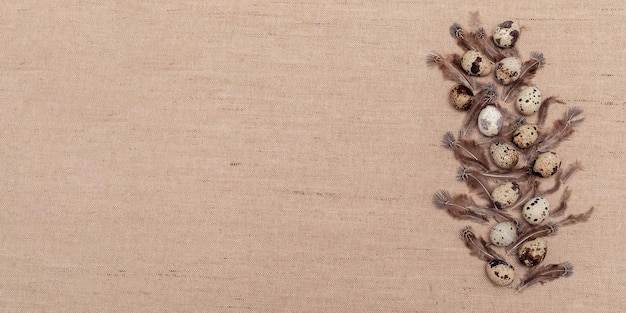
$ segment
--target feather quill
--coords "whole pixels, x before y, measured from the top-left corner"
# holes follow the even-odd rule
[[[505,259],[492,249],[485,239],[479,236],[476,236],[470,226],[467,226],[460,231],[459,235],[463,240],[465,244],[470,250],[470,255],[478,257],[480,259],[488,262],[494,260],[503,260]]]
[[[534,239],[540,237],[555,235],[558,229],[558,225],[552,223],[550,224],[541,225],[533,226],[526,226],[521,229],[518,235],[518,238],[512,246],[506,250],[506,255],[509,255],[515,252],[523,242]]]
[[[452,81],[467,87],[475,94],[477,90],[476,85],[473,78],[467,75],[461,67],[460,69],[460,57],[456,54],[446,56],[436,53],[432,53],[427,56],[427,66],[437,66],[443,74],[444,79]]]
[[[567,182],[567,181],[576,171],[581,170],[583,169],[582,165],[580,161],[577,161],[567,169],[563,170],[562,174],[560,178],[563,183]]]
[[[542,285],[546,283],[562,277],[567,277],[572,275],[573,271],[573,266],[568,262],[557,264],[551,264],[540,266],[530,269],[517,287],[517,291],[519,292],[529,287],[538,283]]]

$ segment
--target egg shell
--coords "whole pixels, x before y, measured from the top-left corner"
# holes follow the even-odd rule
[[[515,224],[511,222],[500,222],[493,226],[490,232],[490,240],[494,245],[504,247],[508,246],[516,240],[517,236],[517,229]]]
[[[520,27],[518,23],[511,21],[505,21],[497,26],[494,32],[493,37],[494,42],[498,47],[505,48],[509,48],[514,46],[520,34]]]
[[[504,85],[508,85],[518,80],[521,70],[522,64],[519,58],[513,57],[508,57],[503,59],[497,63],[495,72],[495,76],[498,82]]]
[[[528,267],[532,267],[542,262],[546,255],[547,251],[547,245],[546,240],[540,237],[533,240],[526,241],[520,245],[518,252],[518,258],[521,263]]]
[[[520,189],[519,185],[515,182],[508,182],[498,186],[493,190],[491,195],[495,206],[499,209],[503,209],[508,207],[515,203],[519,199],[520,195]]]
[[[502,260],[492,260],[486,264],[486,271],[489,278],[495,285],[500,286],[505,286],[510,285],[514,281],[515,277],[515,271],[513,266],[509,265],[506,261]]]
[[[549,214],[550,208],[550,204],[546,198],[542,197],[536,197],[531,199],[523,206],[522,210],[522,214],[524,218],[528,223],[533,225],[537,225],[544,221]]]
[[[484,76],[488,75],[491,71],[491,61],[484,55],[480,52],[475,50],[467,50],[462,57],[461,61],[461,65],[464,70],[469,74],[475,76]]]
[[[468,110],[471,106],[473,101],[474,95],[472,91],[468,87],[461,85],[457,85],[453,87],[450,93],[450,101],[453,107],[459,110]]]
[[[540,109],[542,98],[541,92],[536,86],[530,86],[523,89],[519,94],[516,103],[516,107],[520,114],[528,116],[536,112]]]
[[[479,114],[478,119],[478,128],[481,133],[486,136],[490,137],[498,135],[502,129],[503,125],[503,117],[501,113],[494,105],[488,105],[483,108]]]
[[[530,124],[524,124],[516,129],[513,134],[512,140],[515,145],[521,149],[525,149],[531,147],[536,141],[538,137],[538,129],[536,125]]]
[[[516,166],[519,160],[519,152],[512,146],[506,143],[502,142],[495,142],[490,147],[490,153],[495,164],[499,167],[503,169],[510,169]]]
[[[561,160],[556,152],[548,151],[550,152],[545,152],[540,154],[536,159],[533,165],[532,170],[535,175],[540,176],[545,178],[552,176],[557,173],[561,165]]]

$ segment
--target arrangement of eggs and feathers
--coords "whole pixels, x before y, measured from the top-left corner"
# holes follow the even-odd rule
[[[461,54],[432,54],[428,56],[428,65],[439,67],[445,79],[455,83],[449,94],[449,101],[453,108],[467,115],[458,133],[449,132],[444,135],[444,144],[461,164],[457,172],[457,178],[465,182],[471,192],[451,195],[446,189],[435,192],[434,199],[436,206],[455,218],[490,225],[490,230],[485,239],[468,226],[461,230],[460,235],[471,254],[486,262],[486,275],[496,286],[509,286],[520,277],[517,290],[522,290],[532,285],[571,275],[573,268],[569,262],[554,264],[542,264],[548,251],[549,237],[556,234],[557,229],[588,220],[594,209],[562,217],[567,210],[571,191],[566,185],[567,180],[581,167],[579,161],[564,165],[556,150],[561,143],[572,135],[576,126],[584,120],[579,117],[583,110],[568,107],[563,116],[546,126],[550,106],[565,103],[554,96],[545,97],[532,80],[538,70],[546,64],[542,53],[534,52],[525,61],[515,46],[524,28],[514,21],[501,22],[489,35],[480,22],[478,13],[471,13],[472,30],[468,31],[455,22],[449,32],[463,50]],[[520,269],[527,269],[525,275],[520,275]]]

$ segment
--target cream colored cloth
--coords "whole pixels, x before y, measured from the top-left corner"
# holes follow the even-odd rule
[[[475,7],[459,1],[225,1],[11,1],[0,4],[0,142],[1,150],[0,173],[0,311],[46,311],[367,312],[623,312],[626,308],[626,215],[621,204],[625,198],[625,37],[623,33],[626,5],[621,1],[574,4],[569,1],[486,1]],[[455,178],[457,163],[441,145],[441,135],[458,127],[463,117],[446,103],[451,82],[445,82],[437,70],[426,67],[425,57],[430,51],[459,52],[447,30],[454,21],[467,25],[469,12],[477,10],[488,29],[512,18],[525,27],[517,44],[524,57],[541,50],[549,61],[534,79],[545,95],[559,95],[568,105],[584,108],[586,120],[575,135],[558,149],[565,162],[581,161],[586,168],[572,179],[571,213],[597,207],[591,222],[566,228],[549,240],[547,263],[570,261],[576,267],[574,276],[517,293],[511,288],[496,288],[486,279],[483,262],[469,255],[456,233],[468,223],[452,219],[432,205],[432,193],[441,188],[460,193],[467,188]]]

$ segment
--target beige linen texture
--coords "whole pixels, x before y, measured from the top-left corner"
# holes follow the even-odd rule
[[[31,311],[385,312],[623,312],[626,308],[625,141],[625,5],[623,0],[575,4],[565,1],[485,1],[473,7],[458,1],[3,1],[0,5],[0,147],[0,311]],[[548,263],[571,261],[576,268],[574,276],[516,294],[512,288],[495,288],[484,275],[484,263],[468,254],[456,232],[468,223],[454,220],[433,206],[431,196],[439,187],[461,193],[467,188],[454,177],[458,164],[439,142],[446,131],[458,129],[463,116],[449,107],[446,96],[453,83],[445,82],[438,71],[426,67],[425,56],[431,51],[460,52],[447,32],[453,21],[467,24],[470,11],[479,10],[487,28],[512,18],[526,27],[517,45],[525,58],[534,50],[545,52],[548,63],[534,79],[545,95],[558,95],[569,105],[584,108],[586,120],[574,137],[558,149],[566,164],[579,159],[586,168],[570,181],[572,214],[595,206],[597,211],[590,222],[565,228],[549,240]]]

